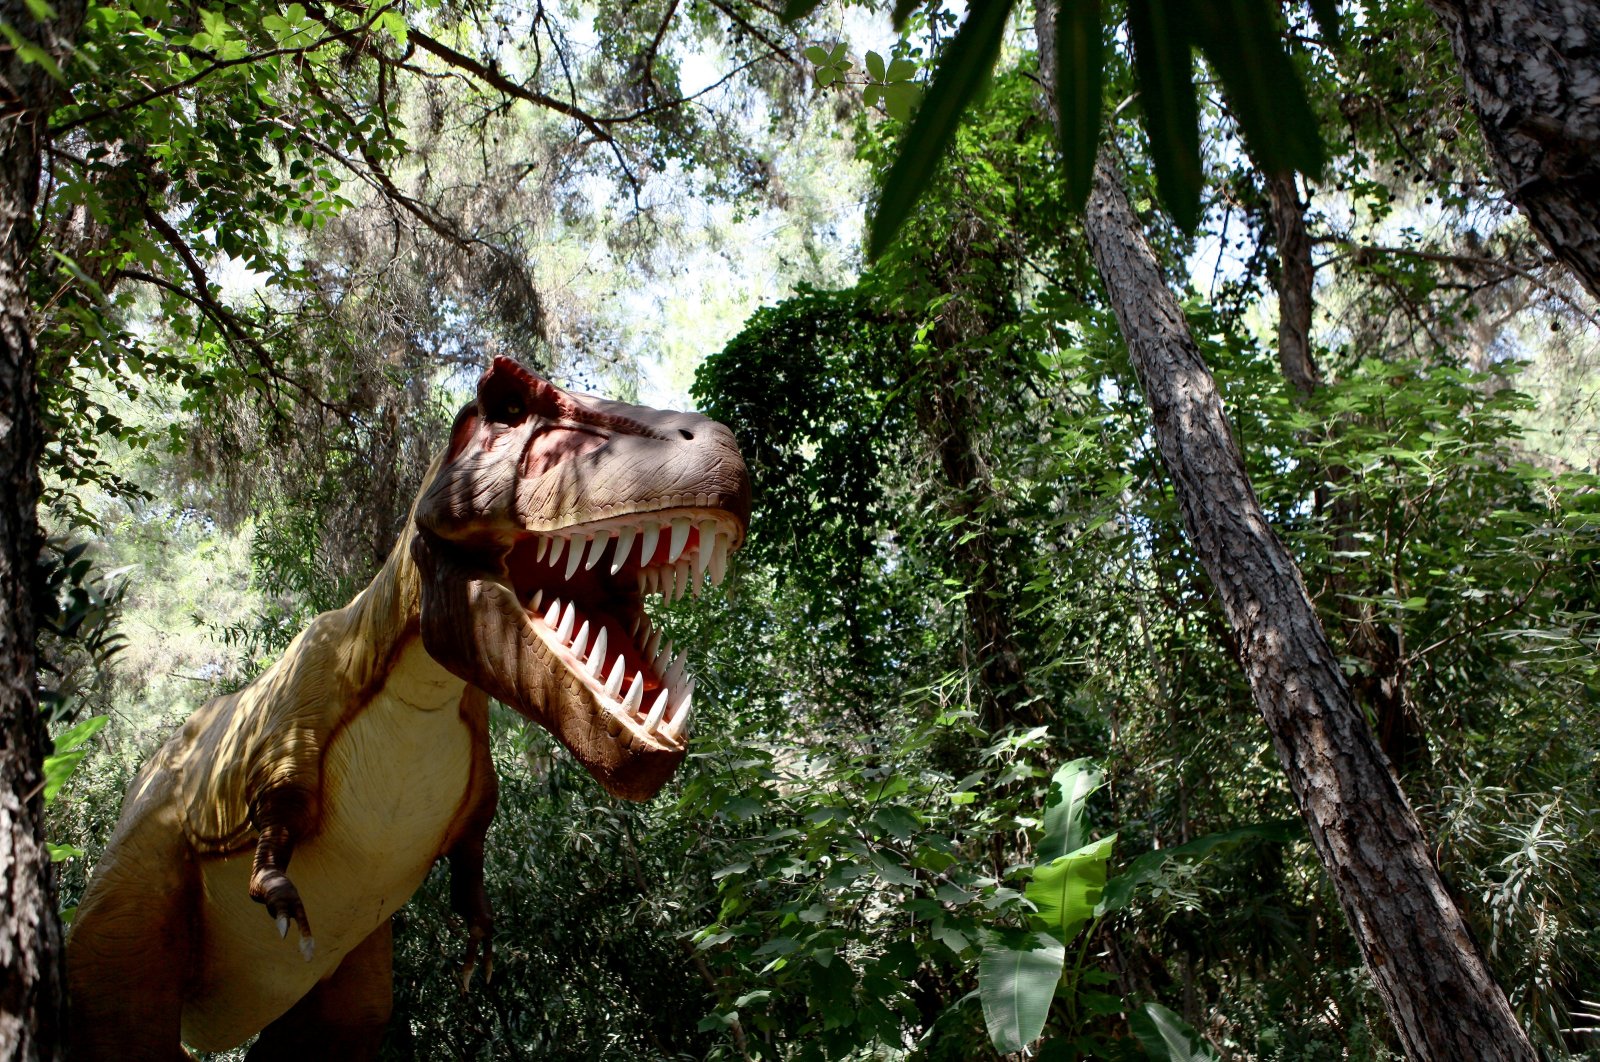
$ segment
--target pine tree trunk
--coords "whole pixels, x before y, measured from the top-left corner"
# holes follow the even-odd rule
[[[1244,669],[1312,838],[1408,1056],[1420,1060],[1532,1060],[1532,1049],[1486,966],[1433,862],[1414,812],[1396,783],[1360,711],[1312,606],[1295,562],[1268,524],[1247,477],[1215,384],[1128,203],[1109,147],[1098,160],[1085,223],[1092,251],[1151,411],[1159,450],[1173,483],[1188,534],[1219,595],[1227,619],[1239,637]]]
[[[1190,538],[1238,638],[1245,673],[1317,852],[1408,1057],[1426,1062],[1534,1060],[1533,1049],[1486,965],[1432,860],[1415,813],[1394,778],[1352,694],[1315,611],[1296,563],[1269,525],[1246,472],[1215,384],[1123,189],[1113,145],[1106,145],[1097,160],[1084,224],[1090,248],[1152,415],[1154,433]],[[1054,98],[1054,3],[1040,0],[1036,26],[1046,100]]]
[[[35,621],[32,586],[39,545],[37,521],[39,433],[35,350],[31,333],[28,270],[47,118],[60,86],[41,65],[23,60],[9,44],[0,53],[0,481],[7,499],[0,507],[0,714],[0,1058],[22,1062],[60,1058],[62,1004],[61,935],[47,851],[42,840],[42,761],[48,741],[36,700]],[[56,18],[41,26],[22,2],[4,0],[0,15],[14,32],[62,60],[82,21],[84,3],[55,0]]]
[[[1554,254],[1570,266],[1592,295],[1600,300],[1600,6],[1588,0],[1428,0],[1448,30],[1468,96],[1504,188]]]

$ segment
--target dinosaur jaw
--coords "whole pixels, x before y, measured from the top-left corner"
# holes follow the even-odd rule
[[[551,732],[612,795],[631,800],[649,799],[662,787],[686,756],[695,679],[685,669],[687,653],[676,656],[644,613],[643,596],[658,592],[666,602],[721,582],[729,555],[743,540],[743,519],[716,508],[676,508],[624,515],[519,536],[493,572],[478,552],[466,551],[424,532],[413,539],[412,553],[422,573],[421,631],[427,651],[441,664]]]
[[[695,680],[686,672],[687,652],[675,656],[643,609],[643,597],[656,592],[667,603],[723,581],[728,556],[742,542],[742,524],[729,513],[710,509],[686,508],[634,513],[521,538],[506,559],[506,569],[535,635],[568,678],[569,702],[600,721],[610,736],[631,746],[681,752],[686,748]]]

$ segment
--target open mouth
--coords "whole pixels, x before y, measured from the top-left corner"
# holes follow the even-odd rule
[[[633,743],[675,751],[686,747],[695,681],[686,670],[687,651],[675,656],[642,607],[645,594],[659,594],[666,604],[723,582],[729,554],[742,544],[743,526],[729,514],[711,509],[675,508],[608,518],[521,537],[506,558],[507,573],[536,635],[578,683],[613,738],[628,733]]]

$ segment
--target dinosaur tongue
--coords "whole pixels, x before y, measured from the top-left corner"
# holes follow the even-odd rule
[[[413,539],[412,553],[422,577],[421,632],[426,649],[441,665],[550,731],[609,792],[626,799],[641,800],[653,797],[686,755],[683,745],[664,742],[645,732],[640,720],[624,718],[607,704],[599,681],[577,669],[578,662],[558,638],[560,618],[555,629],[525,612],[512,587],[453,558],[451,550],[423,532]],[[642,691],[631,700],[642,703]]]

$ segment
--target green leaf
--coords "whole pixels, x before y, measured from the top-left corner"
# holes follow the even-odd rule
[[[1132,900],[1137,890],[1160,879],[1167,863],[1173,861],[1182,863],[1197,862],[1216,851],[1252,841],[1286,843],[1302,836],[1302,828],[1298,820],[1282,820],[1274,822],[1245,826],[1206,835],[1175,847],[1148,852],[1135,859],[1118,875],[1107,883],[1103,893],[1100,914],[1110,913],[1126,907]]]
[[[921,87],[911,82],[900,82],[887,85],[882,89],[885,106],[890,116],[899,121],[909,121],[921,97]]]
[[[979,979],[980,996],[986,1025],[993,1045],[1001,1053],[1017,1052],[1038,1037],[1044,1026],[1065,963],[1065,946],[1049,934],[1009,930],[992,934],[986,943],[980,960]]]
[[[1275,0],[1213,0],[1208,4],[1195,5],[1189,22],[1194,38],[1224,85],[1227,100],[1256,163],[1267,172],[1298,171],[1313,175],[1320,173],[1323,161],[1323,146],[1316,117],[1307,98],[1304,82],[1284,47],[1283,28]]]
[[[873,80],[881,83],[886,80],[886,66],[883,57],[874,51],[868,51],[865,56],[865,66],[869,76]]]
[[[1176,223],[1186,232],[1192,232],[1199,221],[1201,180],[1197,109],[1192,74],[1191,43],[1185,28],[1199,5],[1180,4],[1175,0],[1129,0],[1128,25],[1134,49],[1135,67],[1145,125],[1161,198]]]
[[[1218,1055],[1203,1039],[1176,1014],[1159,1003],[1147,1000],[1140,1009],[1129,1015],[1129,1028],[1144,1048],[1147,1056],[1156,1062],[1216,1062]]]
[[[974,5],[940,62],[933,81],[887,177],[879,206],[871,222],[868,255],[875,260],[892,241],[930,181],[939,162],[953,138],[963,112],[987,80],[997,57],[1011,8],[1011,0],[992,0]]]
[[[95,716],[81,722],[55,739],[55,752],[45,758],[43,766],[45,779],[43,794],[46,805],[52,803],[77,766],[87,756],[87,750],[81,747],[110,721],[107,716]]]
[[[1103,776],[1090,759],[1080,758],[1061,766],[1052,777],[1044,814],[1044,832],[1035,852],[1039,864],[1047,863],[1080,849],[1087,843],[1087,826],[1084,821],[1088,798],[1103,785]]]
[[[86,853],[83,849],[70,845],[60,845],[46,841],[46,848],[52,862],[63,862],[70,859],[80,857]]]
[[[905,58],[895,58],[889,63],[885,80],[891,83],[911,80],[917,74],[917,63]]]
[[[407,42],[409,29],[406,19],[401,12],[390,9],[380,18],[379,25],[389,34],[399,47],[404,48]]]
[[[830,56],[828,50],[817,45],[807,46],[803,53],[805,57],[814,63],[820,66],[825,66],[830,64]]]
[[[1103,46],[1101,6],[1099,0],[1062,0],[1057,13],[1057,95],[1062,149],[1065,166],[1065,194],[1067,207],[1075,212],[1085,206],[1090,189],[1095,156],[1100,134],[1102,111]]]
[[[1038,909],[1037,917],[1048,931],[1064,943],[1069,943],[1096,912],[1107,878],[1107,867],[1116,836],[1112,834],[1035,869],[1024,894]]]
[[[863,101],[866,106],[875,106],[883,97],[883,86],[875,84],[868,84],[863,91]]]

